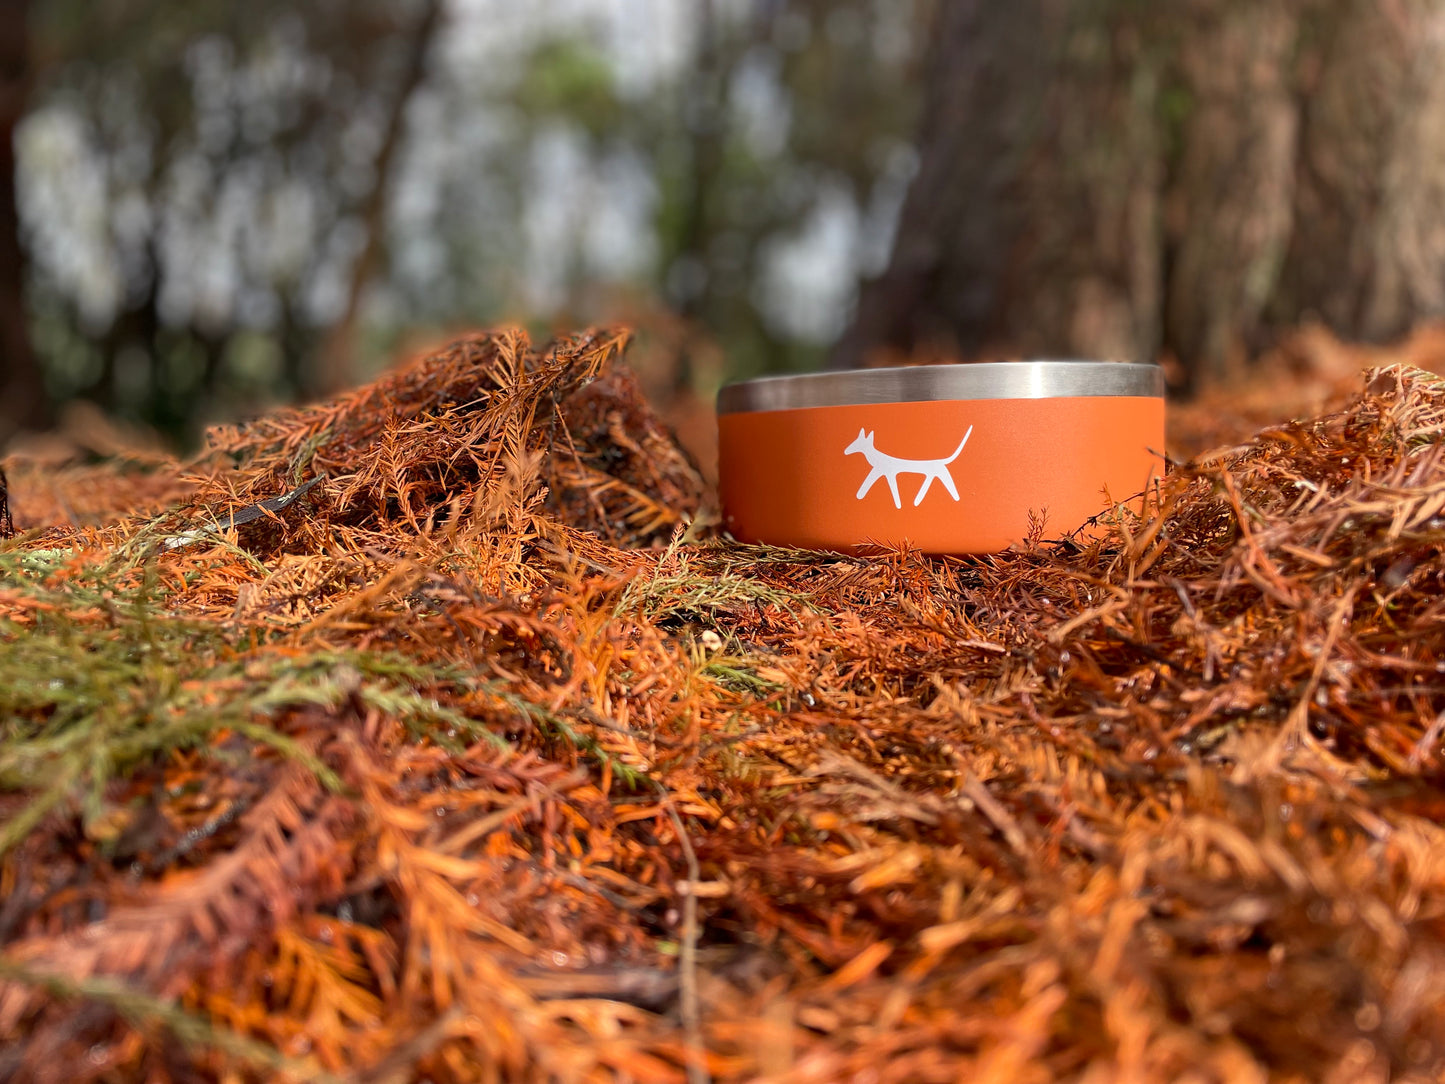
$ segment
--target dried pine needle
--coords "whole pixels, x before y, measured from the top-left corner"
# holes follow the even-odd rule
[[[359,1080],[1427,1080],[1445,1072],[1445,602],[1445,385],[1418,367],[1379,365],[1313,417],[1257,417],[1257,437],[1183,411],[1179,432],[1202,452],[1171,469],[1154,522],[1116,523],[1104,538],[964,560],[885,550],[859,558],[736,544],[712,533],[708,489],[619,362],[627,335],[597,330],[537,348],[519,331],[471,336],[342,398],[219,430],[189,464],[103,465],[45,482],[26,464],[11,471],[10,503],[25,534],[0,547],[0,1076],[46,1080],[259,1078],[296,1066]],[[161,544],[201,525],[219,528],[181,548]]]

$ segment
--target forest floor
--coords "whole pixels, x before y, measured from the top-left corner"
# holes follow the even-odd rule
[[[625,334],[592,332],[541,348],[508,331],[465,339],[339,399],[217,430],[188,462],[125,446],[38,451],[5,461],[17,535],[0,546],[0,1080],[686,1081],[1426,1081],[1445,1070],[1445,389],[1445,337],[1427,332],[1395,351],[1358,351],[1308,333],[1257,368],[1253,383],[1173,412],[1170,471],[1153,520],[1117,519],[1102,538],[958,560],[892,550],[856,557],[739,545],[717,537],[711,487],[621,364]]]

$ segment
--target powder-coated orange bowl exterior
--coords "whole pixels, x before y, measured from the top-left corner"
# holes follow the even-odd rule
[[[1164,468],[1164,380],[1157,366],[1111,362],[1031,361],[864,370],[768,378],[725,387],[719,397],[720,481],[724,526],[739,540],[848,552],[870,544],[908,544],[934,555],[997,552],[1026,539],[1033,519],[1043,518],[1043,538],[1059,538],[1076,532],[1118,501],[1138,509]]]

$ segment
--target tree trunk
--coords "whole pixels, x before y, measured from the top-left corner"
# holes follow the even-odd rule
[[[1168,207],[1163,236],[1167,269],[1162,345],[1181,359],[1196,384],[1216,383],[1230,376],[1241,362],[1244,337],[1257,327],[1278,281],[1279,269],[1293,229],[1294,161],[1298,139],[1299,110],[1291,70],[1300,18],[1298,4],[1287,2],[1195,4],[1171,43],[1169,84],[1181,104],[1175,122],[1177,146],[1165,198]]]
[[[855,320],[829,359],[834,368],[864,364],[883,350],[987,356],[1179,357],[1195,386],[1221,380],[1271,331],[1317,317],[1349,337],[1376,338],[1398,334],[1419,320],[1445,311],[1445,0],[1181,0],[1177,3],[957,0],[940,6],[917,176],[907,197],[888,269],[861,289]]]
[[[15,177],[14,131],[23,113],[29,82],[28,0],[0,0],[0,449],[20,430],[44,428],[50,418],[42,377],[29,341],[27,312],[24,301],[24,253],[20,243]]]
[[[1277,322],[1312,311],[1333,328],[1374,341],[1400,336],[1419,320],[1445,314],[1445,3],[1434,0],[1353,3],[1318,33],[1301,59],[1301,148],[1297,160],[1296,228],[1290,240],[1272,317]]]
[[[442,0],[425,0],[407,44],[403,69],[387,107],[387,118],[374,166],[374,182],[358,215],[365,229],[366,241],[353,267],[348,287],[346,309],[327,335],[318,353],[314,377],[308,390],[318,394],[332,394],[355,383],[356,339],[365,292],[382,265],[387,206],[395,160],[404,135],[406,108],[426,76],[426,62],[442,18]]]

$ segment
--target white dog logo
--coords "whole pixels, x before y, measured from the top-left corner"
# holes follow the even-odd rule
[[[874,444],[874,432],[860,429],[858,436],[845,450],[845,455],[861,453],[872,468],[857,494],[857,499],[862,500],[880,477],[886,477],[896,509],[902,508],[897,479],[899,474],[921,474],[924,479],[913,501],[914,508],[920,504],[936,477],[956,502],[960,499],[948,467],[959,455],[968,441],[973,429],[970,425],[961,442],[952,454],[945,459],[927,460],[916,460],[893,457],[877,450]]]

